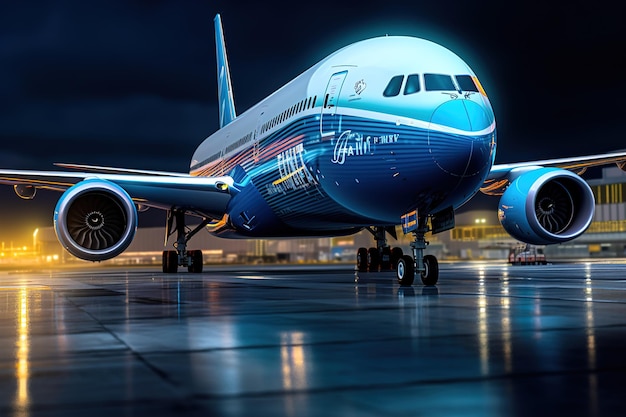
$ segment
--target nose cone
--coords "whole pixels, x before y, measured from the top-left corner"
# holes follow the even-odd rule
[[[476,175],[488,167],[492,159],[492,143],[494,143],[495,133],[493,126],[493,116],[477,103],[470,100],[450,100],[437,108],[431,115],[429,137],[429,150],[434,161],[442,170],[454,176],[465,177]]]

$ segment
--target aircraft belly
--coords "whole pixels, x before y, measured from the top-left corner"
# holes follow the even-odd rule
[[[320,186],[318,177],[315,173],[315,160],[301,159],[299,163],[288,164],[290,167],[286,170],[280,168],[282,161],[276,162],[276,167],[265,174],[256,177],[255,181],[264,199],[279,219],[290,227],[303,230],[335,230],[367,223],[367,219],[360,219],[354,214],[335,202]]]

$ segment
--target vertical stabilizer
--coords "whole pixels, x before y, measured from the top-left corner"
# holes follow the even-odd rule
[[[215,28],[217,67],[219,112],[220,128],[230,123],[236,117],[229,67],[227,58],[224,38],[220,15],[218,14],[214,18]]]

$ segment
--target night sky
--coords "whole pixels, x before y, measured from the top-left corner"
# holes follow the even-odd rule
[[[350,2],[341,1],[287,2],[206,1],[56,0],[52,1],[1,2],[0,9],[0,168],[52,169],[52,162],[67,162],[186,172],[195,147],[218,128],[213,20],[216,13],[222,14],[237,111],[242,112],[335,50],[360,39],[384,35],[410,35],[429,39],[452,49],[474,69],[492,101],[498,126],[498,163],[603,152],[626,148],[622,126],[626,111],[624,66],[620,63],[626,51],[626,24],[619,2],[481,1],[422,2],[418,1]],[[33,201],[20,201],[9,187],[1,187],[0,235],[9,230],[51,225],[57,193],[43,192]]]

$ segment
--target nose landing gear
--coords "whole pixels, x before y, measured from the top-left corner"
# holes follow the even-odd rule
[[[438,280],[439,271],[438,262],[435,256],[431,255],[424,255],[424,250],[429,243],[425,240],[425,234],[430,231],[427,221],[429,220],[427,216],[418,217],[416,211],[403,216],[403,230],[405,234],[411,232],[415,238],[410,245],[414,256],[404,255],[398,260],[397,268],[396,268],[398,283],[403,286],[409,286],[413,284],[415,274],[419,273],[423,284],[429,286],[435,285]]]
[[[398,283],[402,286],[410,286],[413,284],[416,270],[417,267],[413,257],[405,255],[398,261],[397,270],[397,275]],[[432,255],[426,255],[422,258],[423,270],[419,272],[423,284],[427,286],[434,286],[438,281],[438,277],[439,271],[437,258]]]

